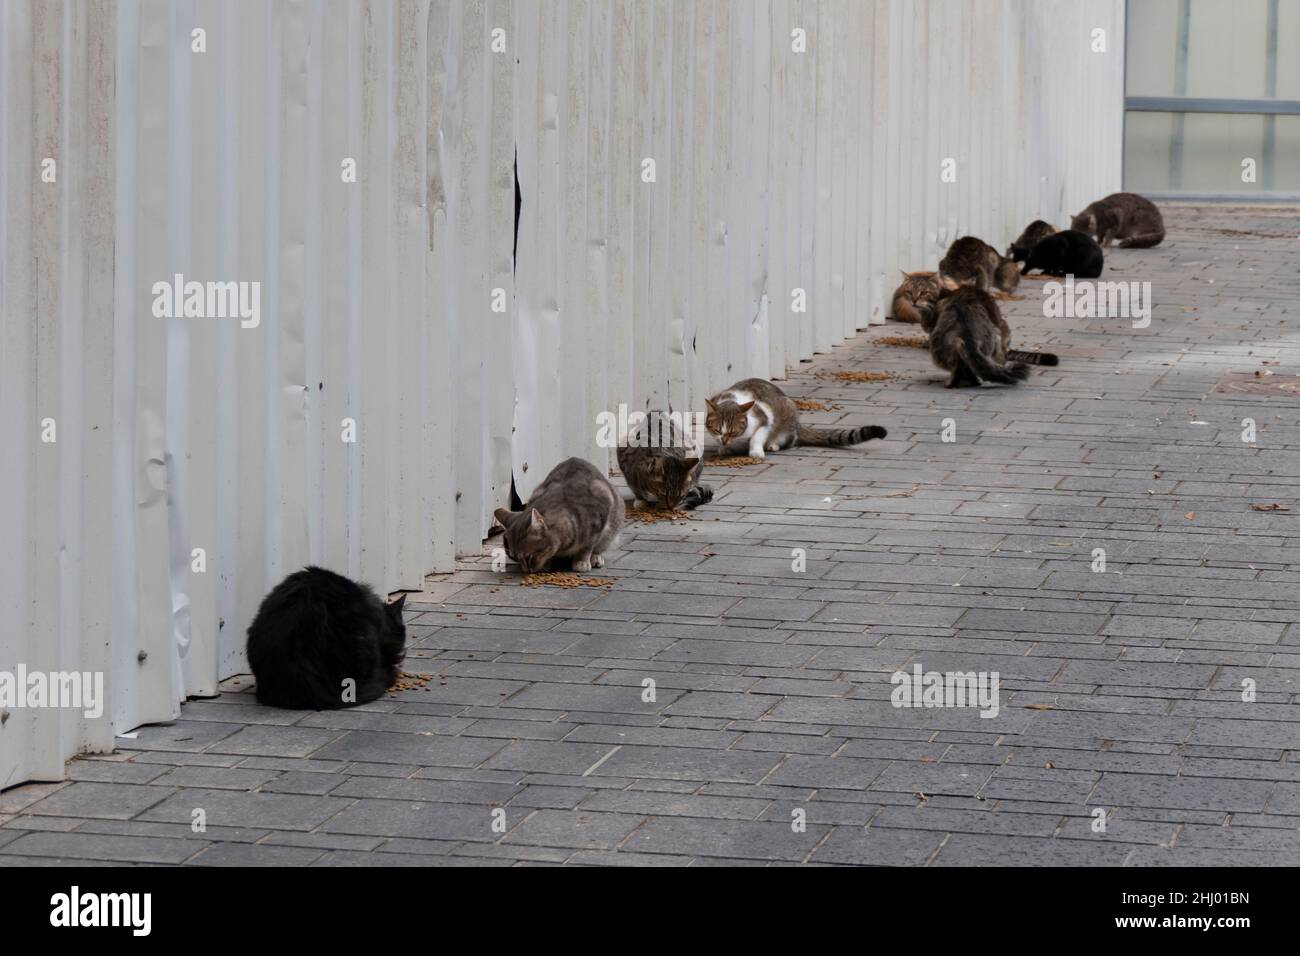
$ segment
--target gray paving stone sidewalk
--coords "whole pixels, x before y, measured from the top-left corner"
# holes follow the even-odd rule
[[[1025,281],[1021,300],[1004,303],[1018,344],[1060,352],[1061,367],[1039,370],[1023,388],[947,391],[924,351],[878,343],[883,336],[916,334],[909,326],[876,327],[792,373],[786,391],[830,405],[807,416],[818,423],[884,423],[890,438],[855,450],[791,450],[758,467],[709,470],[717,498],[689,521],[632,525],[606,570],[612,589],[531,589],[491,570],[487,554],[411,597],[409,671],[437,675],[426,685],[346,713],[285,712],[256,706],[247,678],[230,680],[220,699],[187,703],[175,725],[145,727],[111,756],[73,760],[65,783],[28,785],[0,793],[0,864],[78,863],[231,865],[844,864],[1294,865],[1300,862],[1300,538],[1295,490],[1300,467],[1299,209],[1169,207],[1169,239],[1155,250],[1110,250],[1105,280],[1149,281],[1156,308],[1147,329],[1122,318],[1044,319],[1042,282]],[[983,719],[975,708],[894,708],[890,674],[922,670],[999,672],[999,715]],[[831,372],[887,370],[890,382],[845,384]],[[1231,371],[1264,391],[1219,391]],[[1243,418],[1256,421],[1256,443],[1242,442]],[[792,570],[793,549],[805,549],[806,570]],[[953,419],[956,441],[941,440],[944,419]],[[1105,549],[1105,573],[1092,570],[1096,548]],[[205,812],[206,832],[193,832],[195,810]]]

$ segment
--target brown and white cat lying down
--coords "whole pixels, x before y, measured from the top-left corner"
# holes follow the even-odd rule
[[[799,424],[797,405],[776,386],[762,379],[751,378],[741,381],[707,400],[706,428],[719,442],[724,449],[740,442],[748,442],[748,456],[756,458],[766,458],[766,452],[787,449],[796,445],[824,447],[835,447],[855,445],[874,438],[886,438],[887,430],[878,426],[832,429],[813,428]]]

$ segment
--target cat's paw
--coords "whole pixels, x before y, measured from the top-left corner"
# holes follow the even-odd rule
[[[775,452],[781,450],[779,444],[775,442],[766,445],[766,450]]]
[[[597,568],[601,568],[605,566],[605,560],[603,555],[593,555],[591,561],[591,567]]]
[[[583,573],[588,572],[592,569],[592,565],[591,561],[585,560],[576,560],[573,564],[573,568],[576,572]]]
[[[762,446],[752,447],[748,451],[749,457],[759,459],[765,459],[766,453]]]

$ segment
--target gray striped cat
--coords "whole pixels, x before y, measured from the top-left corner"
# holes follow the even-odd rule
[[[1162,216],[1155,204],[1141,195],[1124,192],[1109,195],[1091,204],[1072,218],[1071,228],[1089,234],[1102,246],[1107,246],[1117,239],[1121,248],[1147,248],[1159,245],[1166,235]]]
[[[1056,366],[1060,360],[1052,353],[1009,350],[1010,329],[990,294],[975,287],[963,286],[956,291],[942,294],[930,333],[930,348],[932,359],[937,366],[952,373],[946,388],[975,387],[984,381],[1013,386],[1028,377],[1030,364]]]
[[[999,254],[995,248],[975,237],[965,236],[956,240],[951,244],[939,265],[938,282],[945,288],[950,290],[968,285],[987,292],[992,286],[1009,295],[1018,287],[1021,273],[1019,267],[1014,261]]]
[[[1026,260],[1037,243],[1056,233],[1056,229],[1050,224],[1042,220],[1036,220],[1027,226],[1020,236],[1012,243],[1008,250],[1007,256],[1016,262],[1022,262]]]
[[[709,486],[698,484],[703,465],[698,441],[687,435],[676,415],[650,411],[617,448],[618,466],[634,496],[634,508],[644,503],[668,510],[680,508],[690,510],[711,500],[714,493]]]
[[[748,442],[748,456],[756,458],[766,458],[766,452],[787,449],[794,446],[838,447],[858,444],[874,438],[886,438],[886,428],[875,426],[834,429],[813,428],[799,424],[797,406],[776,386],[764,380],[753,378],[744,380],[706,400],[707,409],[706,428],[724,448],[743,441]]]
[[[525,574],[543,571],[554,558],[571,558],[574,571],[585,572],[604,565],[604,552],[615,546],[624,520],[624,502],[607,477],[587,461],[575,457],[563,461],[550,472],[518,513],[499,508],[493,513],[505,529],[504,543],[507,556],[518,563]]]
[[[904,282],[894,291],[891,309],[891,317],[897,321],[924,324],[928,317],[932,317],[941,288],[935,275],[927,274],[911,274],[903,272]]]

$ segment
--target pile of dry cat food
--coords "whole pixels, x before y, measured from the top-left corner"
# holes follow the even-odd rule
[[[529,587],[554,586],[564,588],[589,587],[607,588],[614,586],[614,579],[588,577],[572,572],[541,572],[527,575],[521,581],[522,586]]]
[[[925,336],[912,336],[891,335],[887,336],[883,336],[874,340],[877,344],[891,346],[925,349],[929,347],[929,339]]]
[[[434,675],[426,674],[413,674],[402,671],[396,681],[389,689],[389,693],[408,690],[425,689],[425,685],[432,681]]]
[[[741,467],[760,464],[765,464],[767,460],[753,457],[733,455],[734,456],[725,456],[711,459],[706,463],[710,467]]]
[[[805,398],[795,398],[793,401],[798,409],[804,411],[820,411],[831,410],[831,407],[818,400]]]
[[[842,371],[829,372],[829,376],[840,381],[854,383],[880,382],[895,379],[895,374],[888,372]]]
[[[690,518],[690,512],[678,509],[671,510],[650,508],[633,508],[629,506],[625,513],[626,520],[630,522],[653,523],[668,521],[686,520]]]

